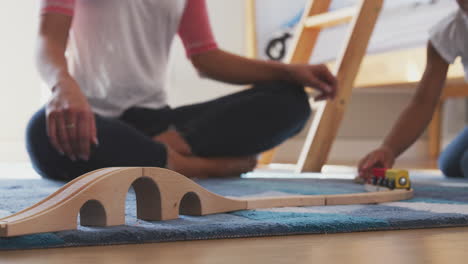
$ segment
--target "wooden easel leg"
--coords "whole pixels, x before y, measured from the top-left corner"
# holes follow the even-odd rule
[[[346,106],[351,96],[353,85],[361,63],[366,51],[370,37],[372,33],[384,0],[361,0],[358,15],[354,18],[347,43],[340,58],[338,57],[336,73],[339,84],[339,89],[336,98],[332,101],[325,103],[321,103],[315,115],[306,141],[297,165],[297,172],[314,171],[319,172],[327,160],[333,143],[335,139],[341,122],[345,112]]]
[[[303,26],[307,18],[311,16],[326,12],[329,8],[332,0],[309,0],[307,6],[303,15],[302,21],[298,27],[295,33],[295,37],[292,43],[290,50],[286,59],[286,63],[308,63],[314,49],[320,33],[322,29],[318,28],[307,28]],[[263,165],[267,165],[271,163],[277,150],[277,147],[263,154],[259,163]]]
[[[246,27],[246,45],[247,57],[252,58],[257,58],[258,54],[257,43],[256,18],[256,0],[245,0]],[[271,163],[273,159],[274,155],[276,151],[276,148],[265,152],[260,156],[259,164],[263,165],[267,165]]]
[[[263,153],[262,154],[260,158],[259,163],[261,165],[268,165],[272,163],[274,156],[277,150],[277,148],[273,148],[275,149],[272,149]]]
[[[256,19],[256,0],[245,0],[246,28],[245,26],[246,38],[246,47],[247,57],[252,58],[257,58],[258,53],[257,50],[257,42]]]

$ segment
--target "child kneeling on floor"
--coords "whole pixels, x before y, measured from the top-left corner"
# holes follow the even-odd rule
[[[411,102],[403,112],[381,146],[364,157],[359,164],[359,177],[364,178],[369,177],[373,168],[380,167],[392,168],[396,158],[409,148],[422,134],[430,122],[433,114],[439,102],[446,79],[449,65],[454,62],[457,57],[461,57],[465,72],[465,78],[468,79],[468,0],[457,0],[460,9],[451,14],[436,25],[430,32],[430,39],[427,46],[427,63],[424,74],[420,82],[416,93]],[[448,146],[439,158],[439,167],[447,177],[463,177],[468,178],[468,126]]]

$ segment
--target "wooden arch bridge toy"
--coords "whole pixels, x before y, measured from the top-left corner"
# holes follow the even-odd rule
[[[303,195],[280,197],[269,197],[241,199],[224,197],[210,192],[181,174],[163,168],[107,168],[88,173],[70,182],[42,201],[22,211],[0,220],[0,237],[8,237],[47,232],[53,232],[76,229],[78,224],[78,213],[80,217],[80,224],[84,226],[116,226],[125,224],[125,202],[128,190],[132,185],[135,191],[137,203],[137,218],[148,221],[155,221],[177,219],[179,214],[200,216],[205,215],[243,210],[278,207],[301,206],[317,206],[382,203],[410,199],[414,191],[403,189],[353,194],[329,195]]]

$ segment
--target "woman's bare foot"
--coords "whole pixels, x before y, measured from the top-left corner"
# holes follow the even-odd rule
[[[210,178],[214,177],[218,178],[225,177],[237,177],[244,173],[251,171],[257,166],[257,157],[223,158],[203,158],[194,156],[190,147],[183,137],[175,130],[171,129],[153,138],[153,140],[157,141],[166,145],[168,152],[168,156],[167,167],[190,178]]]
[[[244,173],[251,171],[257,166],[257,158],[254,156],[250,157],[232,158],[202,158],[194,156],[185,156],[181,154],[169,147],[168,148],[168,155],[167,168],[180,173],[190,178],[214,178],[237,177]]]
[[[190,147],[185,140],[176,130],[170,129],[154,137],[153,136],[153,140],[160,142],[171,148],[175,151],[183,155],[189,156],[193,154]]]

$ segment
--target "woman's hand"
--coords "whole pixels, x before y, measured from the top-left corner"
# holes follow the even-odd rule
[[[84,96],[75,80],[70,77],[59,82],[52,90],[52,95],[51,100],[46,104],[47,126],[47,132],[52,145],[62,154],[68,156],[71,160],[75,161],[79,158],[85,161],[89,160],[92,144],[97,145],[98,143],[94,115],[85,96]]]
[[[321,93],[314,99],[317,101],[329,99],[333,99],[336,95],[338,84],[337,80],[324,64],[317,65],[295,64],[286,65],[288,74],[290,80],[298,84],[309,87],[313,88],[319,91]]]
[[[368,154],[365,158],[362,159],[358,165],[359,177],[366,179],[372,176],[372,169],[377,168],[389,168],[393,167],[396,158],[394,153],[392,149],[386,146],[382,146]]]

